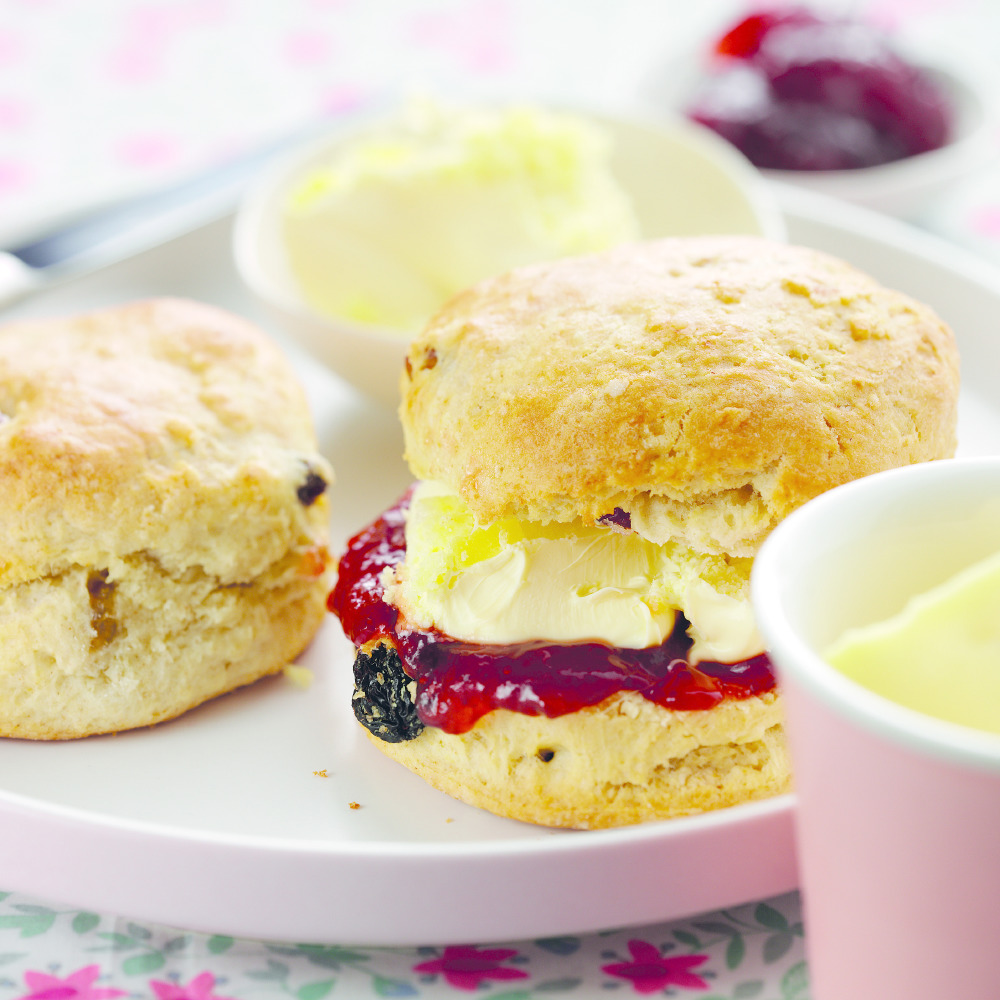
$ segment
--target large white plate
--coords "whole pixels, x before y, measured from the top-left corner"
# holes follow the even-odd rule
[[[499,819],[444,797],[381,755],[361,737],[349,710],[351,650],[331,618],[302,662],[315,670],[315,684],[305,691],[280,678],[265,681],[154,729],[63,744],[0,742],[0,887],[71,905],[192,929],[266,939],[376,945],[481,942],[560,935],[663,920],[785,892],[796,885],[791,796],[698,817],[615,831],[557,832]],[[958,331],[965,367],[960,434],[963,454],[1000,452],[1000,339],[994,330],[1000,310],[1000,276],[964,253],[888,220],[789,190],[783,197],[792,241],[829,249],[936,306]],[[408,484],[397,421],[300,356],[325,449],[339,473],[333,492],[335,542],[340,542],[394,499]],[[223,220],[102,274],[57,289],[15,310],[18,315],[74,311],[146,295],[179,294],[214,302],[260,320],[229,263],[229,220]]]

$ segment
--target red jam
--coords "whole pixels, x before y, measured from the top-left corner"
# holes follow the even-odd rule
[[[729,29],[716,43],[708,72],[687,110],[689,116],[735,144],[757,167],[788,170],[834,170],[870,167],[939,148],[949,140],[955,113],[951,100],[932,74],[908,61],[895,49],[889,36],[875,26],[843,15],[817,13],[803,7],[754,12]]]
[[[661,646],[642,649],[615,648],[600,643],[487,645],[457,641],[435,631],[397,630],[397,610],[385,602],[379,576],[384,568],[397,565],[405,558],[405,515],[409,500],[408,494],[371,525],[351,539],[340,561],[338,581],[328,600],[329,609],[339,617],[347,637],[358,646],[378,638],[387,638],[396,646],[405,672],[417,681],[416,708],[420,721],[450,733],[468,732],[483,715],[498,707],[533,715],[558,716],[598,704],[620,690],[636,691],[653,703],[675,710],[709,709],[725,698],[743,698],[772,691],[776,682],[766,653],[734,664],[703,662],[690,666],[685,658],[692,642],[685,633],[688,624],[680,615],[674,633]]]

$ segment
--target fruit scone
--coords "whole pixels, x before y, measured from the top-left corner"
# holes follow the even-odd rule
[[[185,300],[155,299],[65,318],[10,322],[0,331],[0,736],[59,740],[124,730],[172,718],[206,700],[280,670],[305,648],[323,620],[333,569],[328,552],[329,510],[326,492],[333,473],[318,449],[304,393],[281,351],[254,326],[219,309]]]
[[[628,244],[608,252],[527,267],[478,284],[446,305],[411,346],[401,388],[407,461],[418,482],[403,499],[349,542],[329,604],[356,646],[354,712],[378,747],[450,795],[505,816],[552,826],[597,828],[689,814],[774,795],[790,787],[780,697],[748,600],[753,556],[771,529],[798,505],[833,486],[886,468],[953,455],[960,370],[952,332],[930,309],[817,251],[745,237],[699,237]]]

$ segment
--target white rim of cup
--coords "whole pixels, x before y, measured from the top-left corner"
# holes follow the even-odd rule
[[[780,686],[782,675],[787,675],[832,707],[839,715],[884,738],[942,760],[1000,771],[1000,736],[932,717],[894,702],[858,684],[832,667],[805,641],[787,617],[781,596],[787,577],[785,563],[787,551],[795,551],[802,539],[819,531],[830,509],[843,504],[859,505],[865,499],[882,491],[884,483],[909,478],[914,489],[945,476],[961,481],[986,468],[992,469],[1000,484],[1000,456],[941,460],[882,472],[839,486],[804,505],[781,522],[767,539],[755,559],[752,575],[753,606],[757,622],[772,657]]]

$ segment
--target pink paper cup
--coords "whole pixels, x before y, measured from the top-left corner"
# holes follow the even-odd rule
[[[795,821],[812,1000],[997,1000],[1000,996],[1000,737],[925,716],[868,691],[826,664],[820,654],[847,628],[879,621],[900,610],[909,598],[1000,549],[1000,457],[941,461],[878,474],[830,491],[796,511],[770,535],[755,562],[752,584],[755,613],[776,667],[784,701],[797,804]],[[942,663],[942,685],[947,683],[947,663]]]

